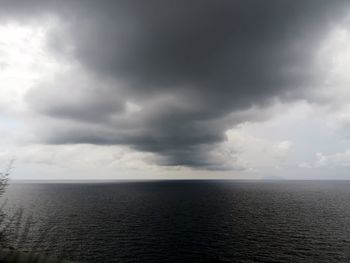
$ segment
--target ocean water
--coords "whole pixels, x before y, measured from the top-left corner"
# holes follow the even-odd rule
[[[84,262],[330,262],[350,262],[350,182],[341,181],[164,181],[145,182],[95,183],[57,183],[11,184],[2,199],[8,199],[3,211],[8,218],[17,213],[22,219],[8,227],[7,243],[24,250],[33,250],[59,257]],[[17,231],[20,224],[21,231]]]

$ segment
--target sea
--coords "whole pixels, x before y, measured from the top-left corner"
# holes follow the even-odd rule
[[[61,182],[11,183],[1,198],[1,238],[6,245],[17,250],[33,252],[79,262],[255,262],[350,262],[350,181],[246,181],[184,180],[179,181]]]

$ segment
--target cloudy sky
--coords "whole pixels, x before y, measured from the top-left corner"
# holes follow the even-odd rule
[[[270,178],[301,179],[350,179],[350,36],[350,1],[304,0],[244,0],[240,1],[222,0],[120,0],[112,1],[64,0],[60,1],[28,0],[0,0],[0,164],[4,168],[9,159],[16,158],[15,168],[12,177],[16,179],[153,179],[229,178],[250,179]]]

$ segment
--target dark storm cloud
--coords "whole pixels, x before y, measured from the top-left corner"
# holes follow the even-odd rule
[[[23,5],[16,1],[5,2],[2,13],[4,17],[33,18],[48,15],[56,15],[62,22],[62,32],[50,32],[49,41],[52,50],[62,57],[71,56],[78,61],[84,71],[92,80],[89,86],[81,85],[79,77],[65,76],[69,81],[59,79],[52,88],[40,86],[30,92],[28,100],[33,109],[59,123],[47,128],[44,138],[50,143],[60,143],[126,144],[138,150],[156,153],[162,158],[161,164],[213,168],[221,165],[207,156],[202,148],[225,141],[224,131],[238,123],[263,118],[258,109],[263,109],[276,99],[287,100],[301,98],[307,88],[312,87],[315,76],[313,59],[321,40],[344,14],[348,4],[346,1],[306,0],[285,1],[281,0],[259,1],[176,0],[136,1],[38,1],[30,0]],[[130,113],[127,109],[127,102],[138,104],[142,110]],[[244,116],[244,111],[254,107],[258,110]],[[68,90],[74,90],[72,98],[65,96]],[[65,45],[73,46],[71,53],[66,50]],[[72,119],[76,124],[67,125]]]

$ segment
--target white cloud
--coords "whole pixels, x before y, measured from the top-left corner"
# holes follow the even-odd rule
[[[318,79],[317,88],[314,89],[314,93],[311,102],[316,102],[326,110],[326,112],[329,116],[328,120],[329,124],[337,128],[347,128],[350,123],[350,73],[350,21],[350,17],[342,23],[338,25],[331,31],[329,35],[324,41],[320,48],[316,62],[317,68],[319,72]]]
[[[23,101],[23,97],[30,88],[35,85],[43,79],[54,75],[61,67],[52,54],[46,49],[46,33],[50,24],[42,25],[27,25],[12,23],[7,23],[0,25],[0,81],[1,85],[0,96],[0,112],[17,111],[25,111],[25,105]]]
[[[299,167],[304,168],[318,168],[323,167],[330,168],[345,167],[349,167],[350,165],[350,149],[346,149],[345,151],[331,154],[326,154],[319,152],[315,154],[315,160],[311,162],[304,162],[300,164],[299,163]]]
[[[245,169],[258,171],[264,169],[274,169],[279,168],[287,159],[291,148],[293,144],[291,141],[287,140],[279,141],[275,141],[250,135],[245,129],[238,128],[227,131],[226,133],[228,140],[220,147],[227,153],[231,153],[225,156],[229,157]]]

